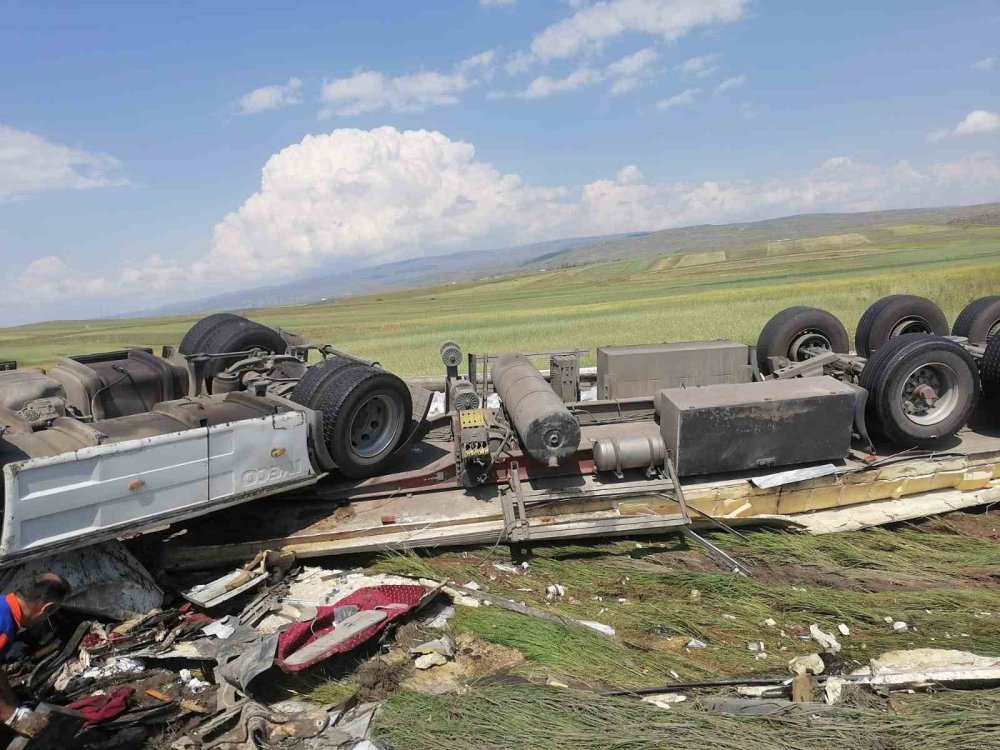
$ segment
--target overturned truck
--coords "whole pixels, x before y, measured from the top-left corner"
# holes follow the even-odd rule
[[[106,540],[155,531],[212,513],[162,545],[165,566],[188,567],[238,560],[263,549],[284,548],[315,555],[427,544],[531,543],[575,537],[649,532],[719,516],[738,518],[720,501],[730,484],[773,475],[776,469],[824,466],[853,475],[903,450],[910,459],[938,453],[961,455],[988,487],[1000,476],[1000,444],[996,398],[1000,393],[1000,296],[970,302],[949,331],[943,312],[930,300],[898,294],[872,304],[858,326],[853,354],[844,325],[823,310],[801,306],[780,311],[763,329],[755,347],[730,340],[601,347],[595,368],[580,368],[581,350],[463,355],[455,341],[441,345],[444,376],[401,379],[374,363],[231,314],[215,314],[196,323],[179,344],[156,355],[145,348],[61,358],[52,369],[0,371],[0,454],[4,475],[0,564],[9,565]],[[743,517],[783,515],[780,505],[740,505]],[[710,487],[715,504],[699,503]],[[544,356],[548,372],[533,364]]]

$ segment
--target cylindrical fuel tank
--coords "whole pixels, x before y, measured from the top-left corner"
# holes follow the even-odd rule
[[[593,459],[597,471],[612,471],[619,472],[626,469],[641,469],[664,464],[666,449],[662,438],[658,435],[635,434],[616,437],[607,437],[599,439],[593,443]]]
[[[524,451],[533,458],[554,467],[562,460],[574,454],[578,448],[581,436],[579,422],[569,411],[544,377],[525,356],[515,353],[500,355],[492,367],[492,377],[494,386],[510,416]]]

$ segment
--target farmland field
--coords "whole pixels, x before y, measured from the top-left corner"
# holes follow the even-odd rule
[[[249,313],[255,320],[283,327],[374,360],[403,375],[436,372],[440,367],[437,353],[440,342],[452,337],[467,351],[489,352],[577,347],[594,351],[598,345],[727,337],[752,343],[770,315],[788,305],[807,304],[831,310],[852,331],[865,306],[884,295],[903,292],[927,296],[942,306],[951,321],[970,299],[1000,292],[1000,226],[909,225],[865,229],[861,232],[703,253],[693,264],[683,264],[683,254],[545,270],[491,280],[341,299],[321,304],[263,309]],[[59,355],[176,343],[198,315],[159,318],[53,322],[0,330],[0,358],[19,360],[23,366],[47,366]]]

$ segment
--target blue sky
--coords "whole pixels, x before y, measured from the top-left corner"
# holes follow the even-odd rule
[[[0,2],[0,248],[8,276],[0,285],[0,313],[7,324],[50,318],[96,316],[374,262],[569,236],[761,218],[808,211],[853,210],[1000,200],[1000,2],[843,2],[822,4],[760,0],[454,0],[450,2],[202,3],[198,4]]]

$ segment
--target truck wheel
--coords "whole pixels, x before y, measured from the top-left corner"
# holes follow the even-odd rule
[[[206,338],[203,344],[203,353],[222,354],[232,352],[241,352],[253,349],[262,349],[271,353],[284,353],[287,349],[287,344],[275,330],[250,320],[236,316],[235,319],[222,321]],[[224,370],[239,359],[239,356],[213,359],[206,366],[205,370],[207,379]]]
[[[326,362],[313,366],[293,392],[291,399],[322,413],[323,437],[329,453],[340,472],[351,478],[364,478],[380,472],[404,437],[411,419],[412,399],[409,389],[401,379],[392,374],[365,364],[348,360],[327,365],[318,375],[312,374]]]
[[[211,334],[225,321],[236,319],[244,319],[234,314],[228,313],[215,313],[199,320],[186,332],[179,345],[178,352],[185,355],[202,353],[204,345]]]
[[[1000,335],[994,335],[986,347],[985,352],[980,364],[980,373],[984,394],[991,399],[1000,400]]]
[[[339,370],[349,366],[363,366],[361,362],[343,356],[331,356],[309,367],[306,372],[296,384],[290,396],[291,400],[302,405],[315,410],[320,411],[319,400],[329,386],[332,379]]]
[[[958,316],[952,328],[952,335],[965,337],[973,344],[984,344],[1000,334],[1000,296],[990,296],[974,300],[967,305]]]
[[[880,346],[868,361],[860,376],[860,385],[868,391],[868,420],[882,434],[892,442],[906,447],[933,445],[934,441],[956,434],[966,423],[977,401],[979,390],[979,377],[975,362],[962,346],[945,338],[920,334],[903,334]]]
[[[849,352],[849,338],[846,328],[835,316],[821,309],[804,306],[797,306],[782,310],[770,319],[761,332],[756,345],[758,367],[763,374],[771,374],[773,370],[769,357],[783,357],[795,362],[807,359],[804,351],[808,346],[841,353]]]
[[[912,295],[891,295],[878,300],[867,309],[859,321],[855,337],[855,345],[857,354],[863,357],[870,357],[873,352],[892,338],[908,333],[933,334],[943,336],[948,334],[948,326],[946,316],[935,303],[925,298]]]

